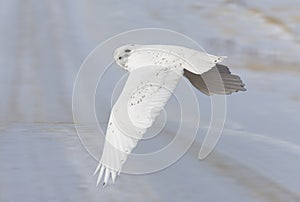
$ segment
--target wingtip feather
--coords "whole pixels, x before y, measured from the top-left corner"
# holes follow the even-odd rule
[[[105,169],[103,165],[102,164],[100,171],[100,172],[98,176],[96,186],[98,186],[102,178],[104,172],[104,168]]]
[[[102,183],[107,184],[110,176],[110,169],[107,168],[105,169],[104,182]]]
[[[101,164],[102,163],[99,163],[93,174],[94,177],[96,173],[100,170]]]

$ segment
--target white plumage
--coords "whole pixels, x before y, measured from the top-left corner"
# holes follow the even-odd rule
[[[183,47],[163,45],[127,45],[119,48],[115,51],[114,58],[119,65],[130,72],[128,79],[121,94],[112,109],[107,129],[105,142],[102,157],[95,173],[99,173],[97,186],[103,177],[103,186],[105,186],[111,177],[113,184],[117,175],[121,172],[122,166],[145,132],[153,123],[160,112],[164,107],[174,91],[179,80],[184,75],[184,69],[194,74],[202,74],[208,71],[214,67],[225,58],[212,55]]]

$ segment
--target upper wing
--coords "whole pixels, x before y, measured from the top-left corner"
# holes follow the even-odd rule
[[[104,181],[103,185],[107,184],[110,177],[110,175],[114,183],[116,176],[120,171],[129,154],[146,131],[147,128],[150,127],[159,113],[163,108],[172,94],[179,80],[183,74],[183,69],[175,67],[166,67],[160,68],[157,66],[145,66],[130,72],[128,79],[119,98],[113,108],[110,117],[106,134],[106,139],[101,160],[95,172],[96,174],[100,169],[97,185],[104,174]]]
[[[195,74],[185,69],[184,72],[184,76],[188,78],[191,83],[199,90],[202,92],[207,95],[216,94],[230,94],[234,92],[243,91],[247,90],[244,88],[245,84],[242,81],[239,76],[231,74],[231,73],[227,66],[222,65],[220,64],[216,64],[216,66],[210,70],[201,74]]]
[[[157,64],[165,65],[163,64],[169,64],[173,63],[182,66],[189,71],[195,74],[201,74],[209,70],[214,67],[217,63],[221,63],[227,56],[217,56],[209,54],[203,51],[200,51],[184,47],[171,45],[135,45],[135,49],[129,58],[128,63],[130,67],[140,67],[136,64],[152,65]]]

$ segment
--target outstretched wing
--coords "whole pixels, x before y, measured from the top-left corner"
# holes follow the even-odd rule
[[[145,65],[159,64],[163,65],[169,63],[176,63],[183,67],[187,70],[195,74],[201,74],[213,68],[217,63],[221,63],[227,56],[218,56],[212,55],[202,51],[195,50],[188,48],[179,46],[167,45],[135,45],[135,48],[128,60],[128,66],[133,67],[139,67],[141,63]]]
[[[95,172],[95,174],[99,171],[97,186],[104,175],[103,185],[106,185],[110,177],[111,177],[114,184],[117,175],[120,171],[128,156],[146,131],[153,123],[155,119],[167,102],[172,94],[179,80],[183,74],[183,70],[175,66],[173,67],[145,66],[130,72],[129,76],[121,94],[114,106],[111,113],[106,134],[106,139],[101,160]]]
[[[231,74],[231,73],[227,66],[226,66],[219,64],[215,64],[217,65],[210,70],[201,74],[195,74],[185,69],[184,70],[184,76],[189,79],[189,80],[193,85],[195,87],[202,92],[207,95],[216,94],[230,94],[234,92],[242,91],[246,91],[245,86],[244,88],[245,84],[242,81],[239,76]]]

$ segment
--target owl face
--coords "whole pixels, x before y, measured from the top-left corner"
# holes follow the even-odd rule
[[[129,56],[131,55],[135,48],[135,45],[125,45],[115,50],[114,54],[114,58],[117,64],[123,68],[126,69],[128,69],[127,63],[128,59]]]

